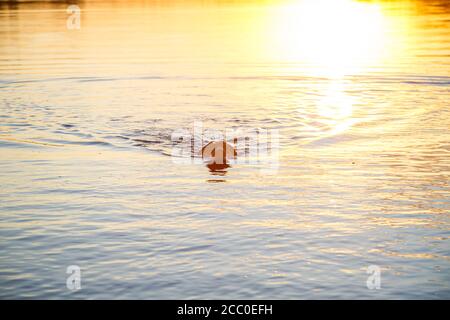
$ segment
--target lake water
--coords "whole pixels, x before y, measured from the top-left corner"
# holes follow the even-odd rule
[[[0,2],[0,298],[63,299],[261,298],[290,299],[344,298],[349,299],[450,299],[450,7],[446,1],[304,1],[113,1],[77,1],[81,12],[67,13],[68,2]],[[250,162],[234,164],[224,172],[212,172],[202,163],[178,164],[172,156],[172,134],[178,130],[192,131],[195,123],[224,132],[227,128],[274,130],[280,134],[275,166],[268,165],[263,156]],[[73,291],[66,288],[67,267],[73,265],[81,267],[81,290]],[[381,288],[369,290],[367,267],[380,268]]]

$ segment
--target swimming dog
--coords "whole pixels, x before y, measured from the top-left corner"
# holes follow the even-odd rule
[[[205,145],[201,150],[202,158],[208,161],[208,168],[212,171],[217,171],[225,169],[229,167],[228,161],[232,159],[236,159],[237,155],[236,142],[237,139],[234,139],[235,144],[234,146],[224,140],[220,141],[212,141]]]

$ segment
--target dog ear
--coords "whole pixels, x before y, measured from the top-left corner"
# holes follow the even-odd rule
[[[206,151],[209,147],[213,142],[214,141],[212,141],[208,143],[204,146],[202,148],[200,152],[202,157],[204,157],[205,149]]]
[[[220,149],[224,151],[226,150],[224,148],[219,146],[217,141],[212,141],[206,145],[202,148],[202,156],[203,158],[208,157],[215,158],[216,156],[216,149]]]

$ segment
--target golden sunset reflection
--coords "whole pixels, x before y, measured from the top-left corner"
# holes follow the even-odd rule
[[[450,124],[450,4],[444,0],[207,0],[150,0],[0,1],[0,242],[2,246],[0,269],[7,290],[0,290],[1,298],[70,298],[63,280],[53,275],[78,262],[89,277],[78,298],[196,299],[201,298],[381,298],[448,298],[450,267],[448,253],[449,228]],[[381,265],[390,284],[377,293],[367,289],[364,278],[368,262]],[[68,29],[68,5],[73,2],[80,7],[80,28]],[[222,158],[217,152],[230,144],[233,156]],[[249,142],[268,142],[269,136],[278,138],[261,148]]]
[[[274,59],[285,62],[302,64],[307,66],[307,73],[314,76],[320,76],[332,78],[337,78],[364,71],[369,67],[378,64],[383,57],[384,51],[389,40],[386,32],[387,18],[383,15],[380,3],[364,3],[347,0],[304,0],[287,4],[276,9],[267,26],[267,33],[269,37],[267,49],[273,54]]]

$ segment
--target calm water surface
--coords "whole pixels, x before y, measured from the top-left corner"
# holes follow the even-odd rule
[[[1,1],[0,10],[0,298],[284,298],[291,299],[322,298],[417,299],[450,298],[450,186],[450,8],[445,1],[370,2],[300,1],[206,2],[81,2],[81,29],[67,29],[67,3]],[[213,176],[203,164],[178,165],[171,162],[171,134],[178,129],[191,129],[195,121],[202,121],[204,128],[263,128],[280,130],[279,169],[275,175],[263,174],[261,163],[233,165],[224,176]],[[82,267],[82,289],[74,293],[66,288],[66,269],[70,264]],[[366,285],[368,265],[381,267],[381,290],[369,290]]]

